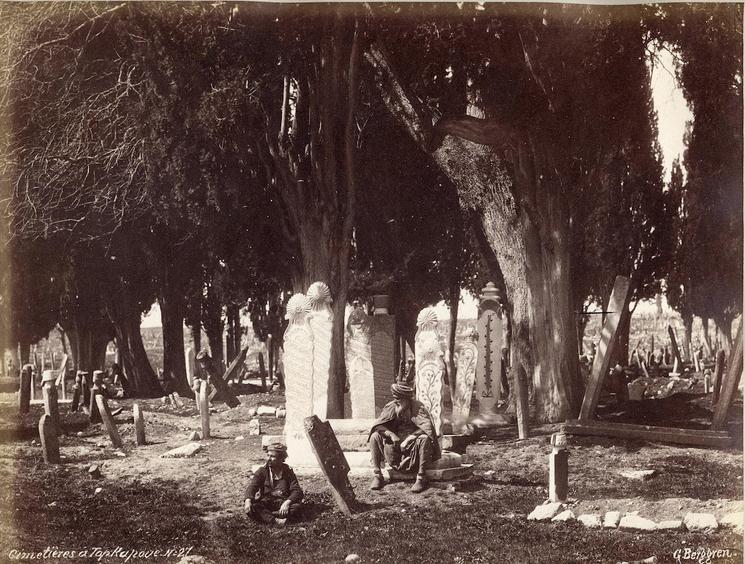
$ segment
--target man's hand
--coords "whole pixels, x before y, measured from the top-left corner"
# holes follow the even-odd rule
[[[246,499],[244,503],[244,509],[246,513],[250,513],[252,509],[252,500],[250,499]]]
[[[398,436],[398,435],[391,431],[387,431],[387,436],[392,443],[396,444],[400,443],[401,439]]]
[[[400,447],[402,450],[406,448],[412,443],[415,441],[416,437],[413,435],[409,435],[402,441]]]
[[[291,503],[289,499],[283,502],[280,507],[278,511],[278,512],[281,517],[285,517],[288,515]]]

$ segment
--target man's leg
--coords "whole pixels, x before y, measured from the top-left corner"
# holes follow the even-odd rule
[[[417,451],[416,455],[418,460],[418,467],[416,480],[411,491],[415,493],[419,493],[426,489],[427,483],[425,473],[426,465],[433,459],[433,450],[434,446],[430,438],[425,435],[421,435],[416,438],[413,448]]]
[[[275,520],[271,507],[267,506],[263,501],[254,501],[251,508],[250,517],[259,523],[270,524],[274,522]]]
[[[384,440],[382,434],[376,431],[377,432],[372,433],[369,440],[369,446],[371,454],[371,462],[374,475],[370,487],[373,490],[379,490],[384,486],[384,482],[381,469],[384,459]]]

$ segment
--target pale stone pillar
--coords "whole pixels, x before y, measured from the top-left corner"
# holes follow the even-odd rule
[[[480,298],[477,327],[478,337],[478,356],[476,368],[476,382],[477,398],[479,402],[479,415],[488,421],[495,413],[495,409],[500,396],[502,373],[501,352],[503,344],[503,322],[499,291],[490,281],[482,291]]]
[[[328,286],[322,282],[315,282],[308,288],[307,297],[310,308],[308,316],[308,321],[313,337],[313,350],[312,413],[322,419],[327,419],[328,401],[328,383],[330,378],[333,322],[333,313],[331,307],[332,299]]]
[[[100,414],[96,400],[96,395],[102,393],[103,375],[103,371],[99,370],[95,370],[93,373],[93,386],[90,393],[89,414],[91,423],[98,423],[102,422],[101,414]]]
[[[459,350],[454,354],[457,368],[456,377],[455,394],[453,398],[453,409],[452,413],[453,433],[458,434],[463,433],[470,413],[472,394],[475,381],[478,354],[477,339],[478,335],[475,330],[471,329],[467,332]]]
[[[304,418],[313,415],[313,334],[310,328],[308,317],[310,310],[309,301],[304,294],[299,293],[292,296],[287,304],[285,318],[289,321],[284,336],[284,371],[286,407],[287,411],[284,428],[289,460],[304,461],[313,456],[305,438],[304,425]]]
[[[372,322],[362,307],[356,306],[349,316],[345,331],[345,360],[347,372],[349,379],[349,392],[352,418],[375,418],[375,395],[371,345],[371,338]]]
[[[437,436],[442,435],[443,381],[444,368],[443,353],[440,346],[437,327],[438,323],[437,315],[434,308],[429,307],[422,309],[417,318],[418,329],[415,338],[416,399],[421,402],[431,415]]]

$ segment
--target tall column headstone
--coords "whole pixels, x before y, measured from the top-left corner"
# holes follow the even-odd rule
[[[208,384],[206,380],[200,380],[199,400],[200,422],[201,422],[202,438],[206,440],[210,438],[210,417],[208,388]]]
[[[371,337],[372,321],[362,307],[356,306],[350,314],[345,329],[345,361],[349,382],[351,413],[353,418],[375,418],[375,396],[371,344]]]
[[[568,497],[568,462],[567,439],[566,434],[562,433],[554,433],[551,437],[552,452],[549,461],[549,500],[552,502],[566,502]]]
[[[196,354],[193,347],[188,347],[185,353],[185,359],[187,380],[190,388],[192,387],[196,371]]]
[[[464,432],[470,411],[473,389],[475,381],[478,352],[477,341],[478,335],[472,327],[466,334],[464,339],[455,355],[457,370],[456,375],[455,392],[452,411],[453,429],[453,434],[460,434]]]
[[[32,382],[32,375],[33,365],[27,364],[22,368],[20,381],[19,400],[19,410],[21,414],[27,414],[30,410],[30,406]]]
[[[416,399],[421,402],[431,415],[437,436],[442,436],[442,430],[443,386],[444,362],[437,329],[438,321],[436,312],[433,308],[429,307],[422,309],[417,318],[417,332],[415,338]]]
[[[503,344],[503,319],[499,292],[493,283],[489,282],[482,290],[479,303],[477,328],[478,338],[478,355],[476,369],[476,383],[477,397],[479,404],[479,415],[487,421],[494,416],[497,403],[500,398],[500,388],[502,377],[501,351]]]
[[[312,413],[322,419],[327,419],[328,401],[328,385],[330,377],[332,343],[333,313],[331,307],[332,300],[329,288],[324,282],[315,282],[308,288],[307,297],[310,308],[308,316],[308,321],[313,337],[313,374],[312,395],[313,409]]]
[[[45,413],[50,416],[52,424],[53,424],[57,434],[61,434],[61,426],[58,403],[58,393],[55,384],[56,379],[52,370],[45,370],[42,376],[42,380],[44,404]]]
[[[309,325],[308,315],[310,311],[310,305],[305,294],[297,293],[290,298],[286,306],[285,319],[289,321],[284,336],[284,366],[286,413],[284,432],[290,458],[299,460],[304,456],[312,456],[309,445],[306,445],[304,425],[304,419],[313,415],[312,391],[313,387],[313,334]]]
[[[375,398],[375,416],[380,413],[384,405],[392,399],[390,388],[395,379],[396,367],[396,352],[397,344],[396,339],[395,316],[390,314],[389,308],[390,302],[390,297],[386,295],[373,295],[374,310],[372,318],[372,325],[370,347],[371,345],[371,359],[373,367],[373,387]]]

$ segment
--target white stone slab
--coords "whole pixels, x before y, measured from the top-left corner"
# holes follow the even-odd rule
[[[633,514],[626,514],[621,520],[618,527],[622,530],[639,531],[653,531],[657,529],[657,524],[652,520]]]
[[[444,362],[437,329],[438,320],[434,308],[424,308],[419,314],[417,320],[418,329],[415,338],[416,399],[421,402],[431,415],[436,434],[440,436],[442,432],[442,422],[444,377]]]
[[[328,286],[322,282],[315,282],[308,288],[307,295],[310,311],[308,321],[312,335],[313,350],[312,359],[313,372],[311,393],[312,401],[312,413],[324,421],[327,417],[328,407],[328,384],[330,376],[332,341],[333,315],[331,307],[332,299]]]
[[[537,521],[549,521],[559,513],[564,510],[565,507],[563,503],[557,502],[550,503],[539,505],[528,515],[527,519]]]
[[[650,478],[656,474],[656,470],[625,470],[619,472],[621,476],[629,479],[640,480],[646,480]]]
[[[464,432],[470,414],[472,395],[475,381],[478,352],[476,341],[476,332],[471,332],[465,339],[455,357],[457,368],[455,394],[453,398],[452,418],[453,432],[457,434]]]
[[[719,524],[724,527],[732,527],[742,532],[743,528],[744,516],[743,512],[734,512],[728,514],[724,516],[720,519]]]
[[[603,528],[618,528],[621,517],[621,513],[618,511],[610,511],[605,514],[603,522]]]
[[[712,532],[718,529],[718,524],[715,516],[710,513],[687,513],[683,520],[686,527],[689,531]]]
[[[582,514],[577,517],[577,521],[578,521],[588,528],[602,528],[603,525],[599,514]]]
[[[168,458],[181,458],[190,457],[194,455],[202,449],[201,445],[197,443],[189,443],[182,446],[171,450],[161,455],[161,457]]]
[[[555,516],[550,520],[553,522],[564,522],[574,520],[576,518],[574,514],[570,509],[566,509]]]
[[[682,528],[683,522],[682,520],[665,520],[657,523],[657,530],[677,530]]]

